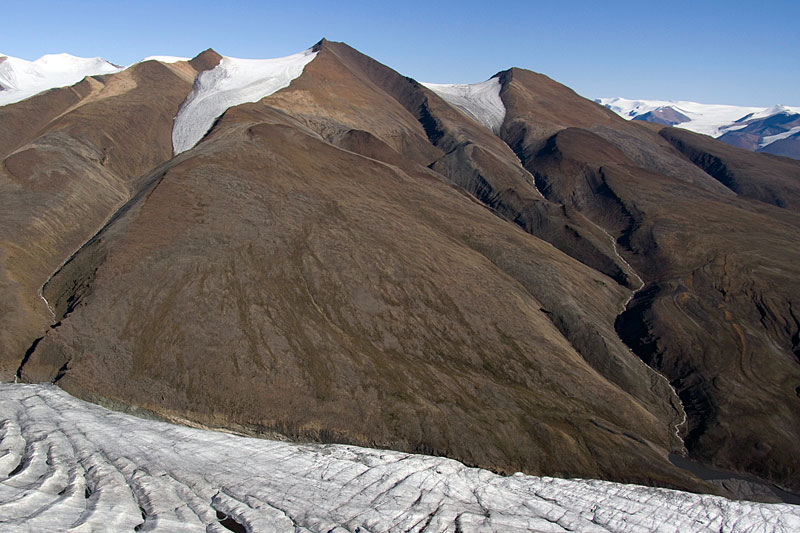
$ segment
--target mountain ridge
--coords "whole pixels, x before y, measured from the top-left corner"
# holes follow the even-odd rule
[[[795,260],[788,235],[796,231],[796,162],[745,152],[671,128],[628,122],[541,74],[514,68],[495,75],[505,113],[496,133],[430,89],[341,43],[322,40],[311,49],[317,54],[287,86],[261,99],[224,109],[197,144],[175,157],[172,144],[174,119],[202,73],[218,67],[223,57],[210,50],[201,62],[138,63],[133,70],[86,80],[0,109],[0,122],[39,114],[41,126],[0,143],[0,180],[19,208],[2,241],[15,243],[0,271],[8,316],[16,318],[3,337],[4,363],[26,381],[52,380],[79,397],[110,400],[162,412],[175,411],[198,422],[280,432],[294,438],[370,444],[414,451],[432,451],[500,471],[524,470],[639,481],[717,491],[666,461],[666,452],[681,451],[684,435],[693,457],[790,485],[797,467],[793,457],[796,368],[791,363]],[[62,164],[78,165],[108,191],[80,219],[69,213],[89,197],[81,178],[59,182],[73,202],[34,234],[25,233],[51,196],[36,185]],[[776,404],[781,430],[758,416],[758,405]],[[126,138],[92,138],[94,123],[113,133],[125,123]],[[35,294],[51,267],[42,295],[57,315],[52,322]],[[37,235],[59,244],[43,260]],[[128,120],[105,122],[132,101]],[[765,426],[771,455],[759,453]],[[732,426],[745,412],[752,428]],[[726,365],[730,353],[741,354],[738,366]],[[73,236],[65,241],[62,226],[71,225]],[[751,388],[749,398],[731,392]]]

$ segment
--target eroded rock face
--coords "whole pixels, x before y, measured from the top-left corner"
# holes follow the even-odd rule
[[[515,69],[497,75],[506,112],[498,136],[426,88],[342,44],[322,41],[299,77],[262,101],[229,108],[195,147],[174,158],[169,151],[169,115],[189,93],[196,72],[219,62],[213,51],[172,67],[149,61],[136,105],[150,105],[145,88],[180,79],[151,111],[147,128],[132,130],[133,152],[102,151],[91,121],[127,108],[126,71],[102,80],[120,91],[94,112],[91,86],[85,103],[72,110],[74,95],[59,96],[39,119],[72,146],[68,162],[105,169],[104,193],[89,211],[58,211],[64,222],[45,226],[54,245],[32,246],[20,229],[1,252],[12,258],[0,274],[14,327],[3,331],[6,366],[27,381],[54,381],[73,394],[245,432],[439,454],[495,470],[597,477],[710,491],[717,490],[668,462],[667,453],[688,450],[706,461],[756,474],[788,486],[796,483],[800,370],[796,354],[797,213],[748,192],[769,189],[792,202],[794,163],[781,159],[761,185],[735,188],[713,174],[657,125],[628,122],[541,75]],[[8,149],[3,168],[12,177],[27,168],[77,188],[66,205],[84,205],[87,179],[57,178],[64,151],[39,149],[45,138],[30,130],[31,139]],[[20,221],[35,220],[47,209],[18,200]],[[743,181],[769,162],[752,153]],[[123,124],[111,121],[103,132],[116,143]],[[22,117],[29,109],[24,101],[0,116]],[[712,142],[697,153],[716,154],[719,143]],[[154,135],[154,153],[147,152],[146,130]],[[37,196],[59,206],[44,187]],[[21,180],[21,190],[34,189],[33,180]]]

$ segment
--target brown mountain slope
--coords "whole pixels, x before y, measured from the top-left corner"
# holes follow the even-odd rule
[[[549,315],[565,308],[612,319],[624,294],[615,283],[499,219],[428,173],[408,173],[335,147],[287,124],[277,112],[272,122],[224,124],[182,162],[171,167],[159,182],[59,273],[46,290],[62,313],[70,296],[81,301],[37,347],[23,371],[26,379],[57,378],[64,388],[82,396],[109,399],[166,414],[176,413],[207,424],[277,431],[293,437],[341,441],[439,453],[502,470],[556,471],[578,475],[597,475],[693,486],[665,461],[663,454],[675,444],[668,427],[589,367],[552,324]]]
[[[169,65],[149,61],[112,75],[88,77],[73,87],[55,89],[16,104],[0,107],[0,192],[3,204],[0,222],[0,289],[3,295],[0,311],[5,321],[0,336],[0,376],[13,376],[26,349],[45,332],[51,317],[46,305],[37,295],[42,284],[64,259],[92,235],[109,215],[131,196],[138,178],[172,156],[171,130],[173,116],[188,93],[197,71],[185,62]]]
[[[674,145],[697,165],[723,184],[741,196],[751,198],[781,207],[789,208],[796,212],[800,209],[800,162],[790,159],[769,154],[758,154],[715,141],[709,137],[684,130],[672,128],[664,128],[659,133]]]
[[[26,380],[52,379],[79,396],[132,405],[209,424],[293,436],[435,452],[504,471],[522,470],[643,481],[698,488],[704,485],[666,462],[667,451],[681,449],[673,433],[677,416],[664,383],[649,391],[660,380],[622,346],[612,324],[629,290],[500,218],[427,167],[444,153],[401,101],[426,95],[417,84],[347,54],[348,48],[323,46],[319,55],[290,87],[260,102],[230,109],[198,146],[162,168],[96,239],[74,256],[45,287],[45,296],[54,304],[60,323],[37,344],[21,371]],[[512,151],[437,98],[438,113],[467,138],[471,130],[491,156],[524,177]],[[600,374],[587,361],[633,386],[629,392]],[[412,85],[408,94],[386,91],[395,83]],[[588,356],[591,346],[607,358]]]
[[[679,392],[689,416],[687,446],[692,455],[728,468],[752,472],[798,489],[798,447],[800,411],[796,308],[800,292],[797,281],[800,262],[795,244],[800,226],[798,212],[773,207],[747,197],[774,199],[780,205],[790,205],[798,182],[793,161],[738,151],[711,139],[670,128],[661,130],[661,134],[713,175],[715,170],[701,163],[712,158],[730,166],[739,178],[739,198],[721,192],[696,170],[687,177],[656,171],[670,160],[680,161],[680,154],[662,149],[654,129],[621,122],[592,110],[594,103],[577,100],[565,87],[562,102],[551,105],[571,109],[551,136],[528,125],[551,120],[553,115],[534,106],[515,109],[518,102],[537,97],[543,79],[515,69],[503,94],[509,110],[502,132],[549,199],[578,209],[617,238],[620,247],[647,283],[618,322],[620,333],[645,361],[664,372]],[[659,150],[659,160],[641,156]],[[636,143],[627,142],[639,126]]]
[[[627,280],[627,274],[615,255],[607,236],[583,218],[543,199],[532,184],[532,176],[522,168],[513,152],[484,126],[475,123],[425,88],[343,44],[323,41],[318,45],[319,55],[290,87],[268,98],[271,107],[277,107],[335,144],[407,169],[412,168],[429,173],[428,166],[505,218],[537,236],[545,238],[574,257],[604,272],[603,266],[622,279]],[[615,339],[605,318],[573,312],[568,306],[550,317],[561,332],[592,366],[607,378],[635,396],[646,408],[660,417],[677,423],[683,416],[673,408],[672,392],[664,381],[643,365]],[[220,124],[243,119],[255,120],[264,107],[253,105],[230,110]],[[400,126],[416,140],[398,142],[391,139],[401,139]],[[423,132],[433,144],[423,150],[418,147],[426,142]],[[398,150],[411,152],[409,156],[398,157]],[[385,145],[394,141],[397,151]]]
[[[370,89],[371,95],[356,115],[373,121],[369,126],[359,125],[387,142],[391,142],[382,129],[411,121],[418,134],[424,133],[436,150],[432,152],[430,144],[422,151],[417,144],[406,156],[437,171],[502,216],[530,233],[544,238],[570,255],[617,279],[628,280],[624,266],[617,263],[615,256],[605,240],[592,228],[583,227],[581,220],[573,220],[558,207],[544,200],[536,190],[532,178],[505,143],[482,125],[477,124],[417,82],[396,72],[342,43],[333,43],[323,40],[319,46],[320,54],[302,78],[288,90],[274,96],[273,104],[296,116],[303,109],[299,102],[309,97],[304,85],[319,93],[319,87],[329,87],[332,78],[327,72],[335,72],[339,82],[331,94],[360,94],[364,92],[352,88],[353,83],[341,83],[343,72],[358,85]],[[313,114],[338,119],[339,115],[332,116],[330,98],[323,93],[311,97],[315,103]],[[335,98],[334,106],[341,103],[342,98]],[[325,132],[316,127],[324,137]]]
[[[798,356],[797,213],[749,198],[710,175],[654,126],[628,122],[544,76],[517,69],[498,74],[507,115],[498,137],[423,86],[342,44],[321,41],[316,57],[290,86],[257,103],[230,108],[196,147],[171,160],[163,145],[169,133],[167,114],[181,103],[179,90],[149,111],[103,127],[109,139],[132,134],[135,147],[107,182],[124,184],[114,202],[130,198],[101,231],[67,261],[43,288],[58,321],[28,352],[20,373],[23,380],[53,380],[78,396],[206,424],[258,433],[439,453],[498,470],[577,475],[713,490],[667,461],[667,452],[683,449],[674,429],[685,413],[669,382],[677,389],[690,419],[679,428],[693,457],[796,487],[800,370]],[[33,259],[8,261],[9,287],[37,304],[35,291],[71,250],[46,245],[43,255],[16,233],[0,249],[5,254],[21,241]],[[102,146],[90,121],[118,109],[104,106],[101,112],[79,115],[69,146]],[[793,178],[777,169],[769,189],[791,199]],[[41,332],[43,320],[32,311],[19,311],[19,322]],[[158,69],[189,83],[191,64]],[[648,364],[666,373],[669,383],[645,365],[622,344],[617,331]],[[53,118],[73,104],[67,99],[50,105]],[[92,236],[82,219],[71,240]],[[147,153],[144,130],[155,139],[153,153]],[[644,285],[619,317],[641,277]],[[89,150],[68,161],[92,161]],[[713,144],[695,149],[705,154],[720,148]],[[753,173],[768,160],[752,159]],[[39,158],[48,172],[59,165]]]

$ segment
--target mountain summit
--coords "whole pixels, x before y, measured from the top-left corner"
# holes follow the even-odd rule
[[[72,56],[68,54],[54,54],[46,55],[32,62],[0,54],[0,105],[5,105],[23,100],[40,92],[57,87],[73,85],[86,76],[105,74],[121,71],[120,67],[116,66],[101,58],[83,58]]]
[[[53,382],[78,397],[124,409],[257,435],[356,444],[441,455],[493,470],[609,479],[729,494],[744,487],[769,500],[771,482],[798,492],[800,426],[799,263],[800,162],[737,149],[709,137],[659,124],[629,121],[541,74],[514,68],[474,85],[421,84],[341,43],[322,41],[310,49],[281,59],[242,60],[207,51],[192,59],[148,60],[0,107],[0,290],[4,327],[0,333],[0,375],[8,380]],[[744,484],[712,484],[669,460],[670,453],[752,477]]]

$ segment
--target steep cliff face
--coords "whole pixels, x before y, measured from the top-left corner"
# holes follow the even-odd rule
[[[540,74],[514,69],[494,77],[504,114],[484,103],[485,87],[458,92],[418,83],[342,44],[322,41],[311,50],[315,55],[288,86],[257,102],[229,107],[196,146],[172,157],[172,118],[190,93],[198,69],[214,69],[223,59],[211,50],[188,63],[148,63],[0,109],[0,120],[18,120],[20,137],[6,140],[2,179],[14,194],[1,200],[17,215],[2,242],[4,293],[10,327],[3,332],[5,374],[30,381],[54,381],[73,394],[242,431],[440,454],[503,472],[518,471],[643,482],[703,490],[714,490],[666,459],[686,446],[699,458],[790,485],[796,481],[800,366],[797,354],[797,213],[722,181],[658,126],[630,123]],[[779,160],[768,187],[791,200],[796,163],[754,154],[751,169]],[[713,155],[718,143],[694,149]],[[37,109],[37,127],[23,119]],[[502,123],[483,123],[483,116],[502,117]],[[46,177],[57,185],[37,188]]]

